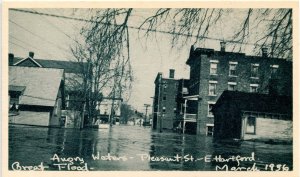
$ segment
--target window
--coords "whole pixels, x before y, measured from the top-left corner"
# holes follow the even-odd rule
[[[187,87],[183,87],[182,92],[182,94],[188,94],[189,92],[188,93],[188,88]]]
[[[19,107],[19,104],[20,98],[22,94],[22,92],[20,91],[11,91],[10,89],[9,94],[9,111],[18,111]]]
[[[67,93],[66,106],[68,109],[69,107],[70,99],[70,95],[68,94]]]
[[[163,111],[165,114],[166,110],[166,107],[163,107]]]
[[[217,73],[217,69],[218,61],[216,60],[211,60],[210,63],[210,74],[212,75],[216,75]]]
[[[236,82],[228,82],[228,90],[231,91],[236,91],[236,84],[237,86]]]
[[[271,71],[271,78],[276,78],[277,77],[277,73],[279,66],[280,65],[270,65]]]
[[[213,136],[214,128],[214,124],[206,124],[206,135],[209,136]]]
[[[258,72],[259,64],[251,64],[251,77],[254,78],[258,78]]]
[[[213,106],[215,103],[216,102],[208,102],[208,117],[214,117],[212,110]]]
[[[258,84],[250,84],[250,92],[253,93],[257,93],[258,91]]]
[[[61,116],[61,121],[60,119],[61,127],[65,127],[66,123],[66,118],[67,120],[66,116]]]
[[[249,134],[255,134],[256,130],[256,118],[252,116],[250,116],[247,118],[246,129],[246,133]]]
[[[217,92],[216,91],[217,81],[209,81],[209,95],[212,96],[216,96]]]
[[[237,64],[239,63],[235,62],[229,62],[229,76],[237,76],[237,71],[236,73]]]
[[[163,95],[163,100],[166,100],[166,94]]]
[[[20,92],[10,91],[9,90],[10,102],[10,107],[12,107],[13,105],[17,106],[15,105],[19,105],[19,101],[21,93]]]

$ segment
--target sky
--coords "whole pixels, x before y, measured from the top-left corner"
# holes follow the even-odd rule
[[[137,30],[130,29],[130,55],[134,80],[132,84],[132,90],[130,99],[128,100],[128,104],[132,105],[135,109],[141,112],[145,111],[144,104],[152,104],[152,98],[154,95],[154,81],[158,72],[162,72],[164,77],[168,77],[169,69],[175,69],[175,78],[189,78],[189,68],[185,63],[188,57],[190,48],[193,43],[188,43],[180,48],[172,48],[170,42],[171,36],[166,34],[158,34],[147,39],[143,36],[138,36]],[[74,40],[83,40],[80,36],[80,30],[85,23],[76,21],[33,14],[13,11],[9,11],[9,53],[13,53],[16,57],[27,57],[30,50],[35,53],[34,58],[42,59],[63,60],[71,60],[73,57],[69,47],[74,45]],[[63,16],[78,17],[85,19],[90,19],[90,13],[84,9],[74,11],[73,9],[26,9],[43,13],[55,14]],[[231,30],[231,25],[237,23],[238,17],[234,18],[230,17],[230,23],[224,19],[220,29],[215,31],[211,36],[226,39],[226,30]],[[136,12],[130,25],[136,25],[154,10],[148,9],[138,9]],[[219,41],[209,41],[195,46],[198,47],[205,47],[220,50]],[[248,50],[247,53],[248,55],[250,50]]]

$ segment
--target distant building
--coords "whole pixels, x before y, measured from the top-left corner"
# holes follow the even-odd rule
[[[214,115],[214,125],[215,129],[213,134],[215,140],[233,139],[250,140],[261,140],[265,141],[292,140],[292,99],[288,96],[281,96],[273,94],[274,95],[269,94],[249,93],[234,91],[224,91],[213,108],[212,111]]]
[[[112,124],[119,124],[120,122],[121,108],[122,100],[120,99],[115,99],[115,100],[108,98],[104,98],[97,106],[97,112],[99,113],[97,117],[97,119],[99,119],[104,123],[110,123],[110,120]]]
[[[83,92],[83,73],[87,73],[87,63],[58,60],[34,59],[34,52],[29,52],[29,56],[25,58],[14,57],[14,54],[9,54],[9,65],[12,66],[30,67],[45,68],[50,68],[63,69],[64,73],[65,80],[64,85],[64,96],[65,100],[63,100],[65,107],[62,112],[62,119],[64,123],[62,126],[69,128],[79,128],[82,123],[82,116],[84,101],[85,103]]]
[[[62,69],[44,68],[27,67],[23,67],[9,66],[9,98],[10,102],[9,107],[9,122],[15,124],[33,125],[42,126],[60,127],[62,124],[61,114],[64,107],[64,72]]]
[[[221,51],[216,51],[212,49],[191,47],[189,58],[186,63],[190,66],[190,78],[188,90],[190,96],[186,98],[187,108],[189,108],[185,114],[189,116],[189,120],[195,120],[194,122],[195,132],[201,134],[212,135],[214,130],[214,116],[211,110],[213,106],[217,101],[220,95],[226,90],[238,91],[254,93],[277,94],[291,96],[292,94],[292,62],[281,59],[268,57],[267,48],[262,48],[262,56],[247,56],[243,53],[225,52],[225,43],[221,41]]]
[[[169,73],[169,77],[167,78],[162,77],[162,73],[158,73],[154,83],[155,83],[155,91],[153,99],[153,109],[152,128],[160,130],[167,129],[171,130],[177,127],[182,119],[182,116],[179,114],[182,113],[182,103],[177,101],[181,99],[181,98],[187,91],[186,85],[188,80],[182,79],[174,79],[175,73],[175,69],[170,69]]]

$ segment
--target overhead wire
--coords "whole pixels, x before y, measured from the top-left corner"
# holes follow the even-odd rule
[[[40,51],[52,56],[53,58],[53,55],[52,54],[48,52],[38,48],[29,43],[19,39],[16,37],[10,34],[9,35],[10,37],[20,42],[32,47],[39,51]]]
[[[200,38],[217,41],[223,41],[227,43],[232,43],[246,45],[257,46],[261,46],[261,45],[254,43],[247,43],[239,41],[229,40],[224,40],[220,38],[210,37],[208,36],[188,34],[176,32],[167,31],[155,29],[149,29],[141,27],[131,26],[132,25],[127,25],[127,27],[131,29],[140,30],[148,32],[160,33],[164,34],[173,35],[185,36],[187,37]],[[104,25],[108,25],[121,26],[117,24],[106,23],[93,20],[84,19],[82,18],[65,16],[54,14],[45,13],[30,11],[31,10],[17,9],[13,8],[9,10],[25,13],[28,13],[38,15],[50,16],[51,17],[60,18],[68,20],[73,20],[91,23],[99,23]]]
[[[27,51],[29,50],[29,49],[22,46],[11,41],[8,42],[19,47]]]
[[[57,45],[59,44],[56,44],[46,39],[45,38],[38,35],[29,30],[23,26],[17,23],[10,19],[9,18],[9,22],[10,22],[15,25],[31,34],[34,36],[35,36],[43,40],[44,41],[49,43],[50,44],[51,44],[58,49],[62,51],[66,52],[66,48],[65,50],[64,47],[60,46]]]
[[[51,21],[46,18],[44,17],[46,16],[40,16],[43,17],[44,21],[45,20],[58,31],[60,32],[70,39],[77,43],[80,43],[78,41],[74,39],[69,35],[63,31],[63,30],[58,27],[56,26],[58,25],[53,24]],[[36,10],[35,12],[37,12]]]

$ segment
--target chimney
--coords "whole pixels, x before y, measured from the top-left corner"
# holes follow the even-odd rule
[[[226,42],[222,41],[221,40],[220,45],[221,49],[220,50],[221,52],[225,52]]]
[[[264,47],[260,50],[262,50],[262,57],[268,57],[268,48]]]
[[[14,54],[10,53],[9,54],[9,66],[12,66],[14,61],[13,62],[14,58]]]
[[[162,79],[162,73],[160,72],[158,72],[157,79],[158,79],[158,83],[160,83]]]
[[[170,69],[169,72],[169,78],[175,79],[174,78],[175,74],[175,70],[174,69]]]
[[[190,55],[189,53],[190,57],[189,55],[190,58],[192,56],[194,51],[195,51],[194,46],[193,44],[190,49]]]
[[[34,52],[29,52],[29,58],[30,56],[33,60],[34,56]]]

